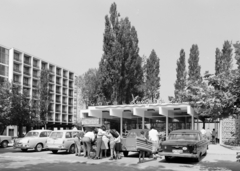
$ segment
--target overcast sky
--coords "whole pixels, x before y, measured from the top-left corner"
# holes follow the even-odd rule
[[[160,59],[161,91],[161,98],[167,101],[169,96],[174,94],[174,83],[176,79],[176,62],[179,57],[180,50],[184,48],[186,55],[186,63],[189,56],[189,52],[192,44],[197,44],[200,51],[200,58],[201,72],[209,71],[213,73],[215,65],[215,51],[217,47],[221,48],[225,40],[235,42],[240,40],[240,0],[164,0],[166,1],[154,0],[82,0],[0,0],[0,44],[9,47],[14,47],[30,54],[71,70],[78,74],[82,74],[90,68],[97,68],[102,54],[104,23],[104,16],[108,14],[110,6],[115,1],[121,17],[129,17],[131,22],[136,28],[139,40],[140,56],[146,55],[148,57],[153,48]]]

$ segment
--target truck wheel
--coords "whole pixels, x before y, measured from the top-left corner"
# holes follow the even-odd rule
[[[52,150],[53,155],[54,154],[57,154],[58,150]]]
[[[75,152],[75,145],[74,144],[70,146],[69,150],[69,154],[74,154]]]
[[[7,148],[8,146],[8,141],[3,141],[1,144],[1,145],[3,148]]]
[[[20,149],[24,152],[27,152],[28,149]]]
[[[173,157],[167,156],[165,156],[165,160],[168,162],[170,162],[172,158]]]
[[[128,157],[128,153],[130,153],[128,151],[124,151],[124,153],[123,151],[124,157]]]
[[[42,150],[43,148],[42,143],[41,145],[40,143],[36,145],[35,150],[37,152],[43,151]]]

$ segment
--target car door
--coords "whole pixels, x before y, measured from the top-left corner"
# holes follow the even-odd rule
[[[43,144],[43,148],[45,148],[48,135],[48,132],[46,131],[42,131],[40,134],[39,138],[39,142],[37,143],[42,143]]]
[[[69,131],[67,131],[65,135],[66,147],[68,150],[70,147],[74,142],[73,141],[73,132]]]

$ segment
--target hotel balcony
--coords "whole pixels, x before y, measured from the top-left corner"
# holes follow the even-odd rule
[[[14,60],[21,63],[22,61],[20,57],[21,56],[19,56],[15,54],[14,55]]]
[[[27,82],[23,82],[24,87],[25,86],[29,86],[28,87],[31,85]]]
[[[61,103],[60,99],[56,99],[56,103]]]
[[[57,89],[56,92],[56,93],[61,94],[61,91]]]
[[[31,61],[26,59],[24,59],[24,64],[31,65]]]
[[[60,118],[55,118],[56,123],[57,122],[60,122]]]
[[[14,72],[20,73],[21,75],[21,70],[18,68],[14,68]]]
[[[56,112],[59,113],[62,111],[60,109],[56,109]]]
[[[24,74],[30,76],[30,72],[28,71],[24,71]]]

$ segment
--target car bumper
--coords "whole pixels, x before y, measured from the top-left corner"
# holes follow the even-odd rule
[[[46,149],[51,150],[66,150],[68,149],[64,146],[58,146],[48,145],[47,144]]]
[[[158,154],[161,156],[165,156],[176,157],[191,158],[198,158],[198,155],[196,154],[183,153],[179,154],[168,152],[159,152]]]

